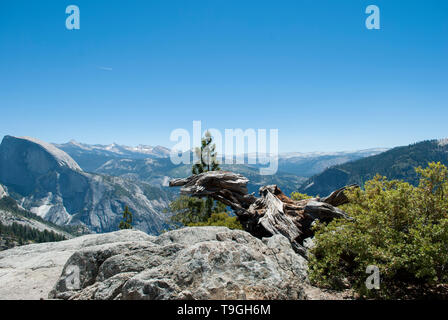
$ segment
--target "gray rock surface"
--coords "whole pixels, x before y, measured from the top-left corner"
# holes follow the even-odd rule
[[[195,227],[180,229],[166,233],[158,237],[143,240],[131,239],[127,242],[115,242],[100,244],[79,249],[70,256],[49,297],[61,299],[301,299],[306,298],[304,289],[307,285],[307,262],[293,251],[288,240],[279,234],[268,239],[260,240],[243,231],[232,230],[222,227]],[[74,279],[74,274],[80,275]]]
[[[95,246],[106,244],[129,241],[151,241],[155,238],[139,231],[124,230],[112,233],[88,235],[64,241],[59,242],[36,244],[22,246],[0,252],[0,300],[32,299],[33,300],[42,298],[47,299],[48,294],[53,287],[60,275],[65,264],[72,254],[78,250]]]
[[[41,217],[58,225],[75,224],[82,224],[86,226],[93,232],[107,232],[116,230],[121,219],[124,206],[128,205],[134,216],[134,227],[145,232],[155,234],[166,228],[166,216],[163,212],[171,199],[170,194],[149,184],[120,178],[83,172],[76,162],[66,153],[52,145],[32,138],[20,138],[9,136],[5,136],[0,146],[0,183],[6,186],[14,197],[24,208]]]
[[[314,248],[315,246],[315,244],[314,237],[309,237],[304,240],[303,245],[307,250],[310,250]]]
[[[288,240],[280,235],[259,240],[242,231],[234,231],[221,227],[202,227],[200,228],[186,228],[169,232],[157,237],[151,236],[139,231],[125,230],[104,234],[88,235],[62,242],[28,245],[0,252],[0,300],[9,299],[47,299],[48,297],[62,299],[266,299],[352,299],[351,293],[338,293],[327,291],[311,286],[307,279],[307,262],[292,250]]]

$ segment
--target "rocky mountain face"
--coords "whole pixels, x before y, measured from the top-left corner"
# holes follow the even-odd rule
[[[138,229],[151,233],[158,233],[166,227],[164,210],[170,200],[170,194],[143,182],[131,181],[121,178],[84,172],[80,167],[68,154],[52,145],[30,138],[18,138],[10,136],[5,136],[0,146],[0,182],[7,187],[10,194],[15,199],[26,209],[47,220],[60,225],[73,224],[83,224],[94,232],[105,232],[117,230],[124,206],[128,205],[134,215],[134,226]]]
[[[0,251],[5,250],[20,245],[39,242],[59,241],[72,238],[73,237],[72,233],[65,229],[45,220],[38,216],[20,207],[15,200],[7,195],[0,198]]]
[[[0,289],[0,299],[38,299],[42,298],[73,299],[266,299],[318,299],[323,297],[323,292],[310,286],[307,276],[307,261],[293,251],[288,240],[281,235],[276,235],[270,238],[258,239],[243,231],[232,230],[222,227],[195,227],[175,230],[156,237],[138,231],[126,230],[110,233],[84,236],[61,242],[30,245],[15,248],[0,253],[0,274],[2,278]]]
[[[15,200],[5,195],[0,201],[0,223],[4,226],[10,226],[16,224],[34,229],[38,231],[45,231],[53,232],[57,234],[61,235],[68,239],[73,236],[56,225],[44,220],[36,215],[21,208],[16,204]],[[0,234],[0,239],[4,236]]]
[[[382,153],[331,167],[312,177],[306,182],[302,186],[299,191],[311,195],[317,195],[324,196],[328,194],[333,190],[340,188],[346,185],[355,184],[362,185],[368,180],[372,179],[377,173],[391,179],[400,179],[415,185],[419,180],[414,168],[419,166],[426,167],[428,163],[433,161],[442,163],[448,166],[448,148],[447,139],[439,140],[424,141],[407,146],[397,147]]]

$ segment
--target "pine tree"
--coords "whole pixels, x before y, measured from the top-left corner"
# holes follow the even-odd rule
[[[133,216],[128,207],[129,206],[125,206],[125,209],[123,213],[123,219],[119,224],[119,229],[132,229]]]
[[[197,163],[194,164],[192,168],[192,174],[198,174],[210,171],[217,171],[221,170],[219,164],[217,160],[216,145],[212,141],[212,137],[209,131],[206,130],[205,137],[201,139],[201,147],[194,150],[198,159]],[[205,218],[208,219],[210,218],[212,213],[215,206],[215,202],[211,197],[206,197],[204,204],[205,212]]]
[[[171,221],[185,225],[196,223],[204,223],[208,221],[213,213],[227,213],[226,205],[223,204],[209,197],[202,199],[193,198],[193,197],[180,196],[180,197],[170,203],[170,210],[175,214],[171,217]],[[216,147],[209,131],[207,131],[201,141],[201,147],[195,148],[195,153],[197,160],[192,167],[192,174],[199,174],[210,171],[217,171],[221,170],[217,157]]]
[[[197,163],[194,164],[192,168],[192,174],[199,174],[204,172],[213,171],[219,171],[220,169],[219,164],[217,160],[217,154],[215,150],[216,147],[214,143],[212,143],[212,137],[209,131],[207,131],[204,138],[201,139],[201,146],[199,149],[198,146],[195,150],[196,157],[198,158]]]

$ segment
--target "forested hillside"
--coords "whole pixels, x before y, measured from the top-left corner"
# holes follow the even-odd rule
[[[351,162],[331,167],[323,172],[310,178],[298,191],[311,195],[327,196],[330,192],[346,185],[355,184],[362,185],[367,181],[371,179],[377,174],[385,176],[389,179],[398,179],[406,181],[414,185],[418,182],[418,177],[414,168],[419,166],[426,167],[429,162],[440,162],[446,165],[448,164],[448,144],[446,139],[444,140],[433,140],[420,142],[407,146],[397,147],[382,153]]]
[[[65,240],[72,237],[71,230],[68,228],[61,227],[49,222],[34,214],[19,207],[14,199],[8,196],[0,198],[0,250],[7,249],[19,245],[34,243],[51,242]]]

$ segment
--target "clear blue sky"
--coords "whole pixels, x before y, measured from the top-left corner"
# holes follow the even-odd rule
[[[0,135],[32,136],[51,142],[65,142],[71,139],[89,143],[143,144],[173,146],[169,139],[170,132],[178,127],[192,130],[192,120],[202,120],[204,128],[278,128],[280,151],[330,151],[403,145],[421,140],[448,137],[448,0],[327,1],[315,0],[209,0],[150,0],[140,1],[58,0],[0,0]],[[81,11],[81,30],[69,31],[65,29],[65,7],[71,4],[77,4]],[[381,8],[381,30],[366,30],[364,10],[371,3]]]

